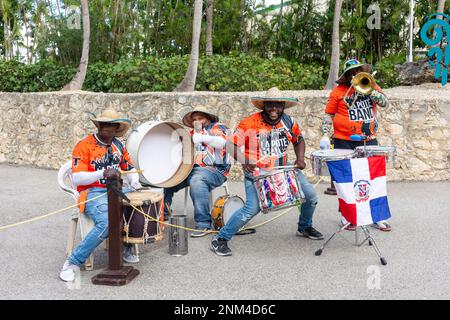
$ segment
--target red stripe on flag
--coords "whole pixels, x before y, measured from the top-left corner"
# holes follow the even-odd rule
[[[373,157],[368,157],[368,161],[370,174],[370,179],[372,180],[379,177],[383,177],[386,176],[386,158],[383,156],[371,156]]]
[[[339,210],[343,216],[344,216],[347,221],[354,225],[357,225],[357,221],[356,204],[350,204],[346,203],[343,199],[339,198]]]

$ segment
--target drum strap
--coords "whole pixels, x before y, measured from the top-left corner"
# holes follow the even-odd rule
[[[119,140],[115,137],[114,137],[112,142],[116,147],[119,151],[121,155],[122,156],[124,152],[124,146],[120,140]]]
[[[129,203],[130,203],[130,199],[123,193],[123,191],[118,189],[117,187],[117,183],[115,179],[109,179],[111,180],[106,180],[106,184],[108,189],[111,188],[113,191],[118,197],[123,199]]]

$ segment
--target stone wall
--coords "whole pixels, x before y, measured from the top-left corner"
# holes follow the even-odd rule
[[[90,133],[96,131],[94,125],[89,121],[87,112],[100,113],[102,109],[111,106],[128,115],[132,120],[135,127],[148,120],[157,119],[179,122],[180,116],[192,107],[199,105],[206,106],[219,115],[223,122],[234,128],[240,120],[257,110],[250,105],[249,96],[265,94],[261,92],[231,93],[162,93],[110,94],[83,92],[66,93],[0,93],[0,162],[57,169],[69,159],[75,143]],[[389,180],[427,181],[450,180],[450,91],[436,87],[430,88],[412,88],[397,88],[386,90],[391,103],[387,109],[380,109],[379,116],[381,121],[379,133],[381,145],[394,145],[398,149],[394,168],[388,171]],[[284,91],[286,97],[299,97],[302,106],[290,109],[287,112],[300,120],[307,144],[307,156],[318,148],[322,115],[329,91]],[[235,165],[230,178],[237,179],[241,176],[240,166]]]

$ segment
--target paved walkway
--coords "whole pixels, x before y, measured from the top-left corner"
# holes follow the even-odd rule
[[[82,271],[80,282],[68,285],[59,280],[58,273],[63,263],[70,213],[65,213],[43,220],[0,232],[0,299],[283,299],[446,299],[450,299],[450,225],[449,182],[434,183],[389,183],[388,187],[393,229],[391,234],[372,229],[376,240],[389,264],[383,267],[370,246],[353,247],[354,233],[346,232],[334,240],[319,258],[313,255],[322,242],[295,237],[297,215],[294,209],[279,219],[257,230],[255,234],[235,237],[229,244],[234,254],[230,257],[218,257],[209,250],[210,237],[189,239],[189,255],[174,258],[168,254],[167,238],[158,243],[141,248],[141,261],[137,266],[141,273],[132,283],[123,287],[92,286],[90,278],[107,265],[107,252],[100,248],[96,251],[95,270],[91,272]],[[73,200],[59,190],[56,179],[57,171],[4,165],[0,166],[0,226],[36,216],[73,204]],[[313,225],[327,236],[337,229],[337,198],[324,195],[325,183],[317,186],[319,201]],[[174,211],[183,211],[183,193],[178,193],[175,200]],[[243,183],[229,183],[232,193],[243,195]],[[258,215],[252,223],[259,223],[275,215]],[[189,204],[189,223],[192,223],[192,205]]]

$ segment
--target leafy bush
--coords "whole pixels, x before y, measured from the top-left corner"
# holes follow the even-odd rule
[[[197,91],[227,91],[231,92],[246,91],[261,91],[276,86],[282,90],[321,89],[325,86],[328,71],[328,67],[317,64],[301,64],[295,61],[289,61],[283,58],[275,58],[269,59],[236,53],[228,55],[201,56],[199,63],[196,87]],[[164,58],[149,57],[145,59],[134,59],[122,60],[114,64],[99,62],[89,65],[83,89],[88,91],[101,92],[112,92],[116,93],[154,91],[173,91],[183,78],[189,62],[189,55]],[[0,91],[33,92],[59,90],[72,79],[76,72],[76,68],[60,65],[51,60],[43,60],[35,64],[28,65],[15,61],[0,61]],[[377,76],[382,87],[390,87],[398,83],[394,64],[401,63],[400,57],[393,57],[376,64]]]
[[[388,58],[385,58],[376,64],[373,68],[378,72],[375,76],[377,82],[382,88],[386,88],[398,86],[400,83],[397,72],[396,73],[395,65],[405,63],[406,59],[405,55],[395,55],[397,56],[392,56]]]

